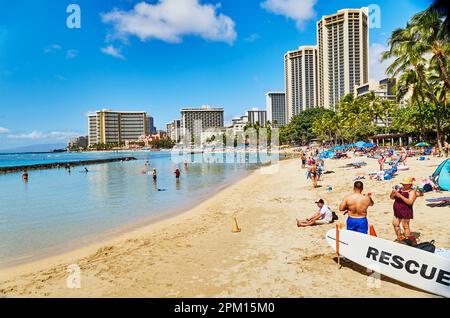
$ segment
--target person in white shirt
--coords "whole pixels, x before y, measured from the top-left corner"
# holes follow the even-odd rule
[[[297,226],[300,227],[314,226],[315,225],[329,224],[333,222],[333,214],[330,208],[326,205],[325,204],[323,199],[321,199],[314,203],[316,203],[319,209],[313,216],[305,220],[301,220],[297,219]]]

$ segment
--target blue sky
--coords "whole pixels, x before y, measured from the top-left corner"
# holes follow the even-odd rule
[[[264,107],[266,91],[284,90],[283,69],[283,54],[302,45],[316,43],[315,27],[317,19],[324,15],[333,13],[342,8],[357,8],[376,3],[381,9],[381,29],[370,29],[372,77],[377,78],[383,75],[382,67],[374,56],[384,49],[386,41],[393,29],[404,26],[409,17],[428,6],[429,0],[336,1],[326,0],[160,0],[144,1],[122,0],[0,0],[0,149],[16,146],[63,141],[69,136],[87,133],[86,113],[97,109],[106,108],[122,110],[143,110],[154,116],[157,127],[163,128],[166,122],[179,117],[179,109],[183,107],[195,107],[206,104],[224,107],[227,120],[253,107]],[[73,2],[81,7],[81,29],[68,29],[66,7]]]

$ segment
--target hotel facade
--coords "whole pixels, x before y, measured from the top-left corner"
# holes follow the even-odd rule
[[[319,105],[332,110],[346,94],[353,93],[355,88],[368,82],[369,80],[369,31],[368,8],[362,8],[360,9],[347,9],[339,10],[337,13],[325,16],[317,23],[317,28],[319,79]]]
[[[285,79],[286,99],[285,103],[287,122],[291,120],[292,116],[297,115],[301,112],[309,108],[317,107],[317,70],[317,46],[301,46],[299,49],[285,53]]]
[[[88,116],[88,132],[89,146],[96,144],[119,144],[128,141],[134,141],[138,140],[140,136],[145,135],[148,130],[147,126],[148,124],[147,116],[146,112],[130,112],[106,110],[101,110]]]
[[[200,141],[202,132],[207,129],[214,128],[222,129],[224,126],[224,108],[214,108],[206,105],[199,108],[185,108],[180,110],[181,114],[181,136],[184,140],[189,142],[193,138],[198,141]]]
[[[266,95],[266,102],[267,120],[271,122],[273,128],[277,128],[286,125],[286,118],[285,113],[286,115],[285,102],[286,94],[283,92],[267,92]]]
[[[287,52],[284,57],[285,71],[285,108],[286,124],[290,121],[292,117],[309,108],[316,107],[322,107],[334,110],[339,102],[346,94],[353,93],[357,87],[369,82],[369,31],[368,8],[344,9],[330,15],[324,16],[317,22],[317,46],[301,46],[296,50]]]

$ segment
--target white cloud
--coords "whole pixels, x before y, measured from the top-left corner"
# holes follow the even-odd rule
[[[302,28],[305,22],[310,19],[314,18],[316,14],[314,7],[317,1],[318,0],[265,0],[261,5],[264,9],[275,14],[285,16],[295,21],[297,28]]]
[[[117,48],[116,48],[112,45],[110,45],[104,48],[101,48],[101,51],[106,54],[114,57],[117,58],[121,59],[125,59],[125,57],[121,54],[121,50]]]
[[[54,44],[50,45],[45,48],[44,49],[44,53],[49,53],[57,51],[61,51],[62,49],[63,48],[59,45],[57,44]]]
[[[78,136],[78,134],[73,132],[67,132],[55,131],[48,133],[44,133],[40,131],[35,130],[29,133],[15,134],[11,134],[7,136],[8,138],[13,139],[37,140],[49,139],[50,140],[66,140],[73,137]]]
[[[2,127],[0,127],[0,134],[5,134],[10,132],[10,130],[6,128]]]
[[[372,43],[370,47],[369,55],[370,61],[370,78],[374,80],[380,80],[389,76],[386,73],[386,68],[392,63],[394,59],[392,58],[385,61],[380,61],[381,53],[390,49],[386,45],[379,43]]]
[[[8,135],[8,138],[15,139],[29,139],[34,140],[41,139],[45,138],[45,134],[39,131],[33,131],[29,133],[17,134],[12,134]]]
[[[254,42],[258,40],[259,38],[260,40],[260,35],[256,33],[254,33],[250,35],[244,39],[247,42]]]
[[[68,59],[72,59],[76,57],[78,55],[78,51],[73,49],[68,49],[70,50],[67,50],[66,54],[66,58]]]
[[[198,36],[204,39],[214,41],[221,41],[232,44],[236,38],[235,23],[230,17],[217,12],[221,5],[202,4],[197,0],[160,0],[155,4],[149,4],[145,2],[141,2],[135,5],[133,9],[129,11],[115,10],[102,15],[102,19],[104,23],[112,23],[114,30],[113,38],[119,38],[125,40],[130,36],[136,36],[142,41],[157,39],[172,43],[178,43],[182,41],[183,36],[188,35]]]

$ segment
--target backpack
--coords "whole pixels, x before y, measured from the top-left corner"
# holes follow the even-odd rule
[[[337,214],[333,211],[332,214],[332,219],[333,221],[337,221],[339,218]]]
[[[430,242],[425,242],[417,244],[415,247],[428,252],[433,253],[434,253],[436,248],[434,244],[436,242],[433,240]]]

